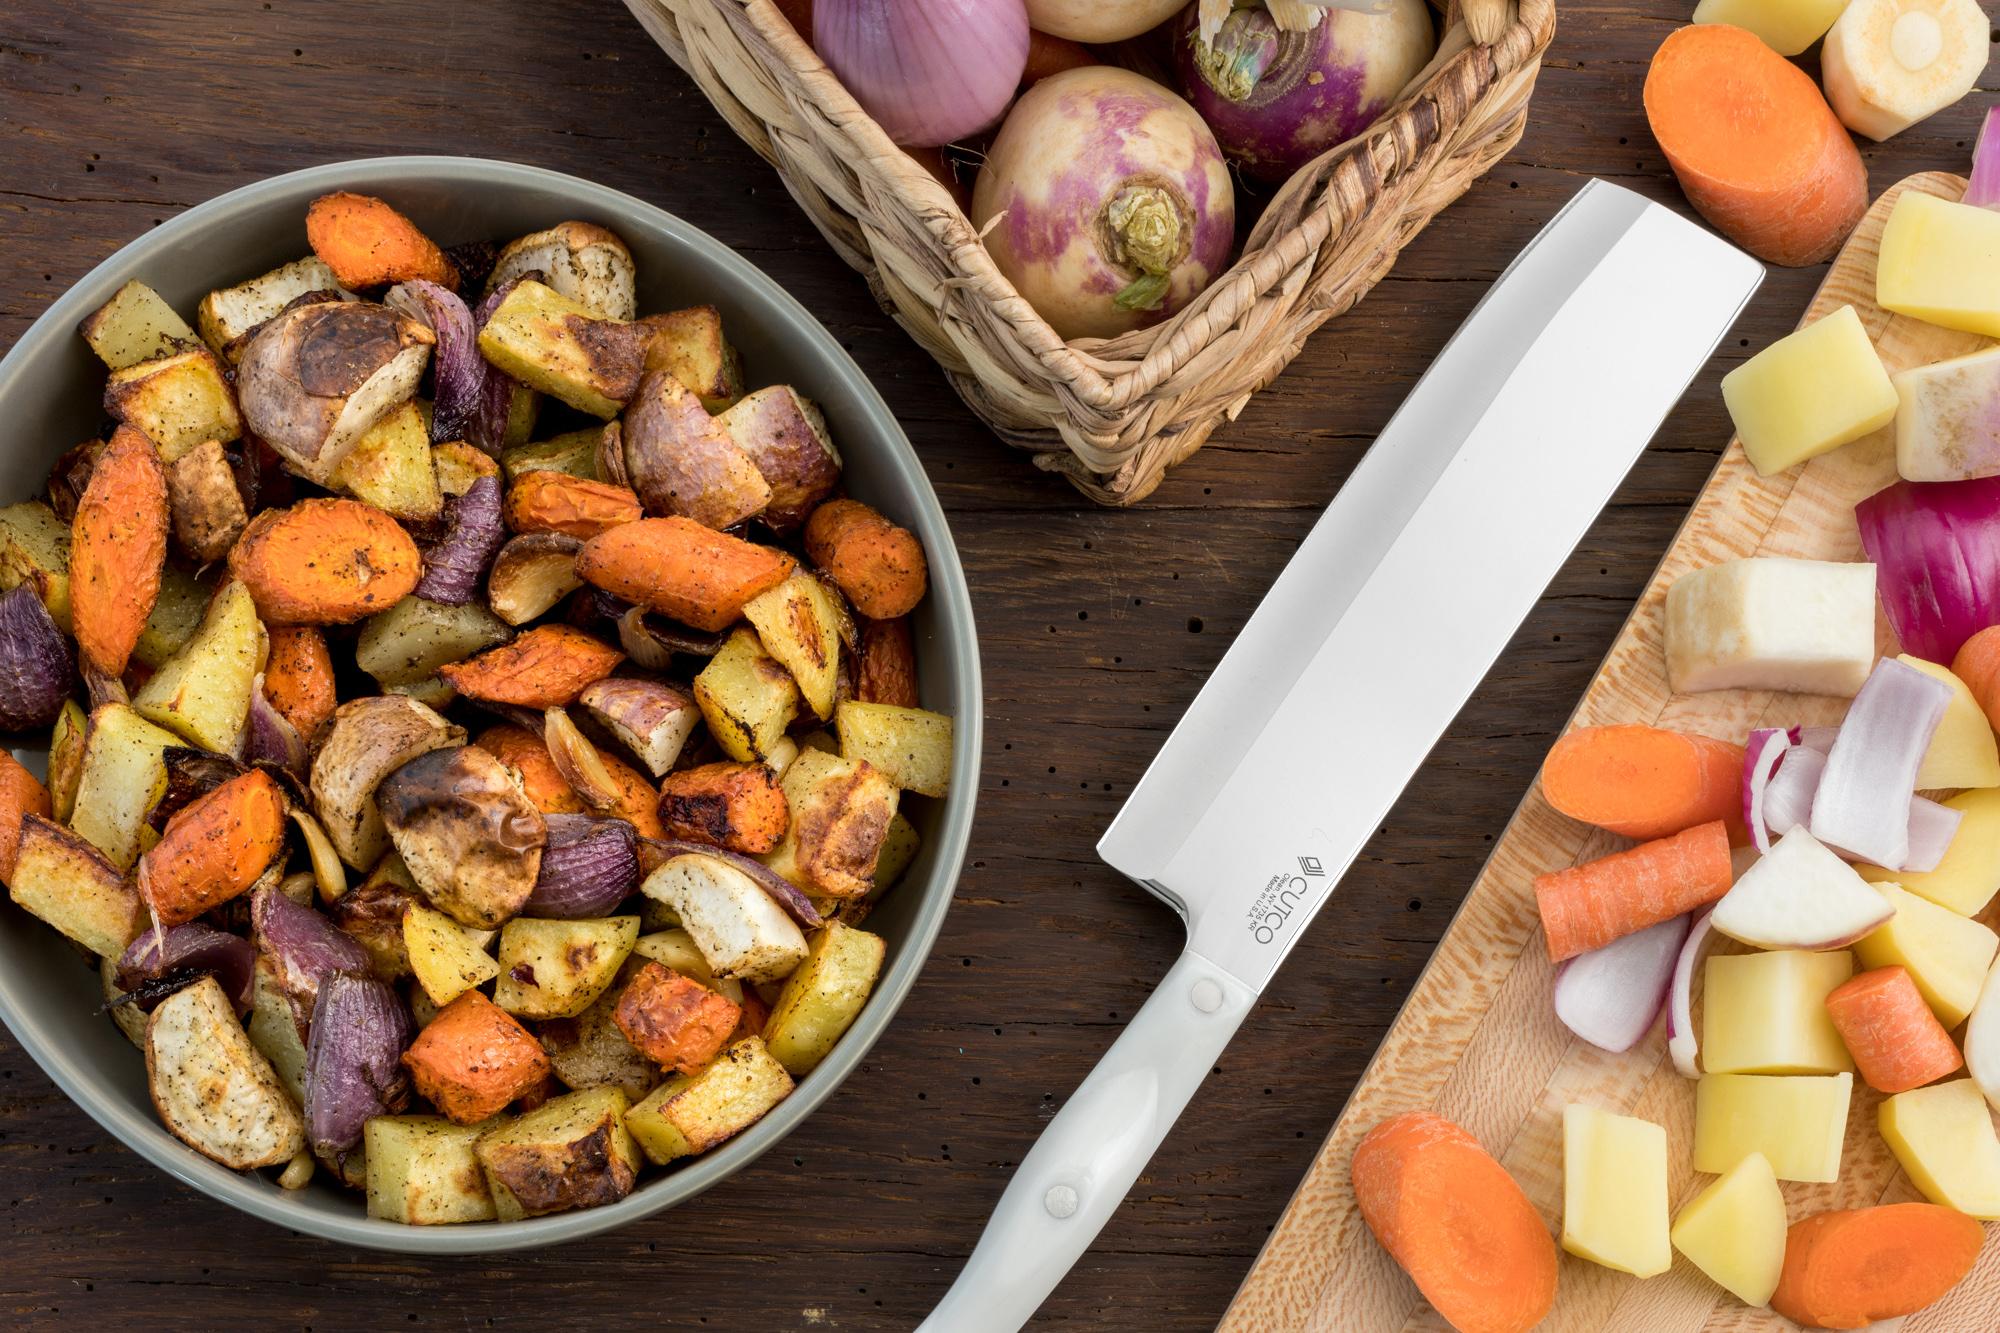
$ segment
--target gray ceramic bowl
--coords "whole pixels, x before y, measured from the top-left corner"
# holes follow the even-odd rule
[[[695,228],[630,196],[557,173],[503,162],[447,157],[401,157],[358,161],[308,169],[242,188],[183,213],[115,253],[53,304],[0,363],[0,416],[14,445],[0,460],[0,504],[36,494],[60,452],[99,430],[105,370],[75,333],[77,323],[131,278],[148,282],[186,317],[206,291],[254,276],[306,253],[303,217],[310,199],[337,188],[385,196],[442,244],[519,235],[572,218],[602,222],[622,236],[636,256],[642,311],[709,302],[719,307],[753,386],[789,382],[822,405],[845,461],[848,489],[919,534],[929,559],[931,593],[915,618],[925,705],[956,718],[950,798],[914,803],[925,846],[904,880],[868,920],[889,943],[884,973],[865,1010],[827,1059],[780,1105],[749,1131],[676,1169],[650,1170],[632,1194],[614,1205],[520,1222],[418,1228],[370,1220],[360,1197],[319,1181],[299,1192],[282,1191],[268,1174],[238,1174],[204,1159],[165,1131],[150,1106],[141,1056],[100,1012],[98,977],[49,929],[8,902],[0,906],[0,1020],[81,1109],[131,1147],[184,1182],[249,1213],[306,1234],[404,1253],[476,1253],[554,1244],[613,1228],[692,1198],[769,1149],[815,1109],[856,1066],[888,1025],[925,962],[950,901],[971,828],[982,736],[979,662],[968,593],[944,515],[910,444],[862,372],[806,309],[743,259]]]

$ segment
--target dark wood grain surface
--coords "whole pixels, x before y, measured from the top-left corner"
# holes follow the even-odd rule
[[[674,211],[752,258],[814,309],[873,377],[922,453],[952,519],[973,588],[988,686],[985,775],[971,857],[929,969],[863,1069],[778,1150],[693,1204],[613,1235],[542,1253],[432,1261],[341,1249],[275,1230],[177,1185],[78,1113],[8,1037],[0,1042],[0,1323],[12,1327],[466,1328],[595,1324],[733,1330],[911,1328],[951,1280],[1015,1163],[1180,948],[1172,913],[1094,860],[1093,842],[1297,542],[1440,345],[1508,259],[1589,175],[1605,176],[1682,208],[1638,105],[1646,58],[1687,11],[1685,0],[1566,4],[1522,144],[1407,250],[1394,273],[1136,512],[1099,511],[995,442],[813,231],[780,185],[614,0],[175,0],[5,0],[0,5],[0,347],[98,260],[179,210],[274,172],[351,157],[415,151],[518,159],[594,178]],[[1796,321],[1820,271],[1778,270],[1405,795],[1096,1245],[1043,1310],[1042,1326],[1158,1331],[1207,1329],[1224,1307],[1725,440],[1718,375]],[[1876,189],[1920,168],[1959,168],[1988,95],[1865,152]]]

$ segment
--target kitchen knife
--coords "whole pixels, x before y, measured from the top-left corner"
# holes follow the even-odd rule
[[[1186,951],[1020,1164],[960,1277],[922,1328],[945,1333],[1017,1330],[1091,1244],[1303,931],[1758,286],[1763,267],[1712,234],[1631,192],[1595,179],[1584,186],[1508,267],[1445,347],[1316,524],[1175,729],[1098,846],[1102,858],[1178,909],[1189,931]]]

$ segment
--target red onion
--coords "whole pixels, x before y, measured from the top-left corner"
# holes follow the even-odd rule
[[[390,987],[376,978],[355,972],[331,972],[321,983],[313,1006],[304,1073],[304,1111],[308,1140],[316,1154],[339,1162],[360,1143],[367,1120],[401,1108],[408,1100],[409,1077],[400,1060],[411,1034],[412,1020],[403,1002]]]
[[[255,891],[252,901],[253,931],[259,948],[273,960],[281,987],[303,1011],[314,1003],[323,978],[336,972],[365,972],[371,960],[364,947],[312,908],[296,903],[272,887]]]
[[[1758,850],[1768,853],[1772,837],[1782,837],[1794,828],[1809,825],[1813,800],[1826,760],[1825,751],[1801,744],[1789,747],[1763,791],[1762,808],[1764,835]]]
[[[1967,187],[1962,199],[1964,203],[1989,209],[2000,207],[2000,107],[1991,107],[1985,115],[1973,152]]]
[[[805,894],[762,862],[752,857],[707,844],[683,840],[645,839],[646,847],[661,861],[682,855],[701,855],[723,861],[749,876],[802,926],[809,929],[824,925],[824,919]]]
[[[605,915],[636,890],[640,877],[636,830],[624,819],[574,814],[544,815],[547,836],[534,889],[522,910],[522,916],[565,919],[591,918]]]
[[[1609,944],[1567,960],[1558,972],[1552,989],[1556,1016],[1575,1034],[1598,1048],[1615,1053],[1630,1049],[1650,1030],[1667,998],[1690,919],[1685,914],[1618,939]]]
[[[1949,685],[1896,659],[1882,658],[1855,697],[1835,739],[1815,794],[1810,825],[1813,836],[1823,844],[1838,847],[1869,863],[1893,870],[1906,869],[1910,846],[1910,805],[1923,757],[1953,695]]]
[[[1877,566],[1877,594],[1905,652],[1930,662],[1950,663],[1965,640],[1977,631],[2000,622],[2000,476],[1930,484],[1900,481],[1858,503],[1855,512],[1864,551]]]
[[[144,930],[117,961],[117,984],[122,991],[137,992],[143,983],[181,970],[191,980],[201,975],[213,975],[240,1014],[249,1009],[256,954],[249,941],[194,921],[160,931]],[[162,993],[143,996],[135,1001],[141,1010],[148,1012],[166,995]]]
[[[895,143],[908,146],[939,146],[979,133],[998,121],[1020,84],[1028,56],[1029,26],[1024,0],[817,0],[813,8],[813,47],[858,102]]]
[[[264,691],[264,676],[260,672],[254,680],[243,738],[243,758],[250,763],[264,762],[301,776],[306,773],[309,757],[307,746],[294,727],[270,702]]]
[[[463,494],[446,501],[446,535],[424,551],[424,574],[413,594],[443,605],[464,606],[477,596],[481,579],[506,538],[500,484],[493,476],[479,476]]]
[[[700,633],[635,606],[627,609],[618,618],[618,633],[621,645],[634,664],[643,670],[664,671],[670,669],[674,654],[679,653],[711,657],[721,650],[725,636]]]
[[[1712,908],[1695,919],[1680,949],[1673,968],[1667,1026],[1669,1052],[1677,1072],[1687,1078],[1699,1078],[1700,1072],[1697,1062],[1698,1042],[1693,1028],[1691,1008],[1691,991],[1694,968],[1712,931]]]
[[[50,726],[69,696],[76,666],[68,641],[55,624],[32,583],[24,582],[0,596],[0,730],[15,731]]]
[[[466,439],[470,421],[481,409],[489,367],[477,349],[473,316],[463,300],[442,285],[423,279],[411,279],[388,290],[382,303],[431,328],[437,338],[433,354],[434,390],[431,437],[434,442]]]
[[[1784,754],[1798,741],[1798,729],[1764,729],[1752,730],[1747,743],[1741,788],[1745,822],[1754,844],[1760,853],[1771,850],[1765,819],[1765,791]]]

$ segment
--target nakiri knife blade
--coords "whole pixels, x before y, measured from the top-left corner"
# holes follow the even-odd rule
[[[1627,190],[1596,180],[1587,183],[1509,266],[1444,348],[1312,530],[1195,699],[1098,846],[1105,860],[1175,907],[1187,922],[1186,951],[1018,1167],[961,1276],[922,1328],[943,1333],[1001,1333],[1021,1327],[1092,1242],[1293,946],[1758,286],[1762,265],[1704,230]]]

